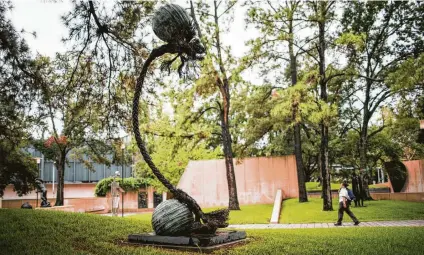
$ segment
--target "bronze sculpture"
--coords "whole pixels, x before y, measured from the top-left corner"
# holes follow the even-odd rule
[[[197,34],[194,26],[193,21],[183,8],[174,4],[167,4],[159,9],[155,14],[153,18],[153,31],[160,39],[166,42],[166,44],[152,50],[144,64],[140,75],[137,80],[133,103],[133,112],[132,116],[133,124],[133,130],[137,145],[145,161],[162,184],[170,191],[181,206],[178,206],[184,213],[188,217],[187,211],[183,208],[186,207],[190,213],[194,214],[194,221],[179,225],[177,231],[173,228],[159,229],[160,225],[172,225],[172,216],[162,215],[170,212],[169,207],[176,202],[171,200],[165,201],[163,207],[157,207],[161,222],[153,221],[153,226],[158,235],[171,235],[194,234],[198,233],[205,234],[214,234],[218,228],[228,227],[228,223],[229,209],[218,210],[210,213],[204,213],[195,200],[184,191],[173,186],[163,175],[155,165],[146,149],[144,142],[142,141],[139,129],[139,101],[144,81],[149,65],[156,59],[167,53],[173,54],[177,54],[175,58],[162,64],[162,69],[167,68],[179,57],[182,63],[178,68],[178,73],[182,76],[182,70],[188,61],[194,61],[203,60],[206,51]],[[164,210],[163,213],[158,210]]]
[[[47,190],[44,185],[44,181],[42,179],[38,178],[37,178],[35,182],[36,183],[37,193],[41,193],[41,207],[51,207],[50,203],[47,199]]]
[[[21,209],[32,209],[32,206],[28,203],[30,202],[26,202],[21,205]]]

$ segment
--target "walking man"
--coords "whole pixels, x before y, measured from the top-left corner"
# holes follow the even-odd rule
[[[343,215],[345,211],[349,216],[350,216],[354,223],[354,225],[358,225],[360,223],[350,209],[350,198],[348,194],[347,187],[348,186],[347,182],[342,182],[341,185],[339,192],[339,204],[338,215],[338,219],[337,223],[333,224],[336,226],[340,226],[342,225]]]

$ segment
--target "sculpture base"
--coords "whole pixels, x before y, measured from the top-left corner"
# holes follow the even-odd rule
[[[136,244],[144,246],[150,246],[164,248],[183,250],[190,251],[209,252],[229,246],[242,242],[246,240],[246,231],[219,231],[214,235],[202,235],[180,236],[159,236],[154,233],[134,234],[128,236],[128,240],[130,244]]]

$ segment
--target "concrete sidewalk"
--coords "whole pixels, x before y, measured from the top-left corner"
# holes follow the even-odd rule
[[[129,216],[142,214],[144,213],[135,213],[125,212],[124,215],[124,217]],[[99,214],[97,215],[106,216],[110,216],[111,218],[112,214],[113,213],[109,213],[105,214]],[[120,212],[117,217],[122,217],[122,215]]]
[[[314,223],[292,224],[253,224],[233,225],[229,225],[228,228],[243,229],[282,229],[305,228],[332,228],[355,227],[424,227],[424,220],[406,220],[402,221],[388,221],[366,222],[362,222],[357,226],[353,225],[353,222],[347,222],[340,226],[334,226],[334,223]]]
[[[362,222],[357,226],[353,225],[353,222],[346,222],[341,226],[334,226],[334,223],[311,223],[289,224],[245,224],[229,225],[228,228],[241,229],[288,229],[311,228],[332,228],[355,227],[424,227],[424,220],[403,220],[401,221],[384,221],[366,222]],[[124,213],[124,217],[129,216],[143,214],[143,213],[128,213]],[[98,214],[104,216],[113,216],[109,213],[107,214]],[[117,215],[120,219],[121,214]]]

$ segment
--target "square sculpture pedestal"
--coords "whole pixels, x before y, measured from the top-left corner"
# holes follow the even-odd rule
[[[245,241],[246,237],[246,231],[217,231],[215,235],[202,235],[180,236],[159,236],[154,233],[133,234],[128,236],[128,240],[130,244],[136,244],[145,246],[149,246],[182,250],[190,251],[194,251],[205,252],[212,251],[236,244]]]

